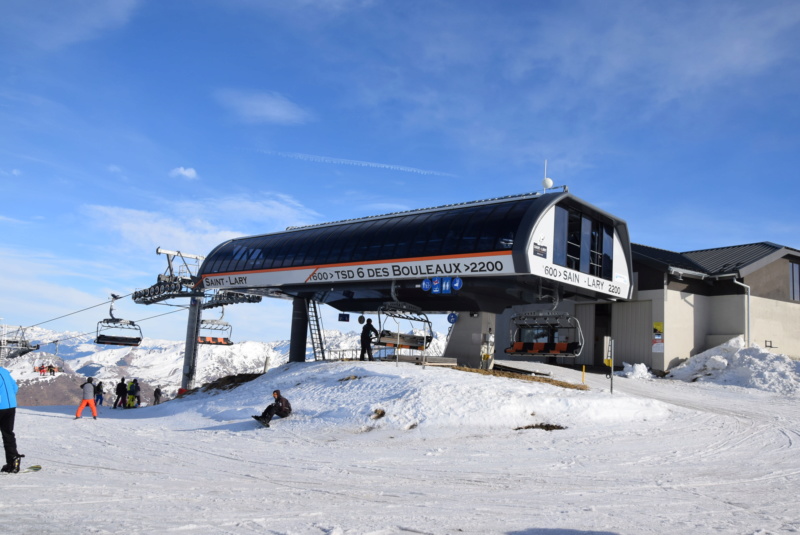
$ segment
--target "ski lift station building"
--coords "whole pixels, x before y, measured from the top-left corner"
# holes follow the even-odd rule
[[[313,338],[317,304],[326,304],[344,313],[373,314],[391,303],[426,313],[444,313],[456,320],[450,331],[444,357],[455,358],[461,366],[487,366],[487,357],[510,360],[547,360],[563,364],[601,366],[608,355],[604,340],[614,340],[614,362],[644,363],[653,370],[666,371],[691,356],[737,336],[794,357],[800,356],[800,341],[794,333],[800,318],[800,251],[768,242],[701,251],[677,253],[631,243],[626,222],[563,190],[519,195],[287,229],[283,232],[232,239],[216,247],[204,260],[198,272],[198,286],[211,293],[284,298],[293,301],[290,361],[305,360],[308,332]]]
[[[486,356],[486,342],[493,342],[499,356],[513,345],[513,313],[533,308],[543,312],[562,311],[571,316],[577,311],[589,328],[585,336],[592,337],[590,318],[594,305],[630,299],[632,288],[631,246],[626,222],[570,194],[564,191],[520,195],[294,228],[282,232],[233,239],[219,245],[204,259],[198,274],[204,289],[290,299],[294,301],[290,361],[305,360],[309,318],[313,324],[316,304],[326,304],[344,313],[374,313],[392,304],[425,313],[457,314],[444,356],[455,357],[460,364],[477,367]],[[533,352],[532,338],[514,358],[527,358],[537,354],[562,355],[575,353],[578,335],[572,327],[542,339],[539,348]],[[539,330],[545,328],[548,318],[539,321]],[[585,303],[592,308],[578,309],[578,303]],[[562,346],[571,341],[569,351]]]

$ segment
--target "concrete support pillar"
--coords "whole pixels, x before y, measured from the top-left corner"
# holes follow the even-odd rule
[[[192,389],[195,378],[199,327],[201,319],[202,305],[202,298],[194,297],[190,301],[185,344],[184,359],[184,363],[181,386],[182,389]]]
[[[474,368],[491,368],[493,362],[484,362],[483,356],[489,337],[496,332],[496,314],[484,312],[459,312],[458,321],[454,324],[443,356],[456,359],[459,366]],[[493,351],[494,342],[491,346]]]
[[[301,298],[295,298],[293,301],[293,308],[290,343],[289,358],[289,362],[305,362],[306,358],[308,327],[309,318],[306,300]]]

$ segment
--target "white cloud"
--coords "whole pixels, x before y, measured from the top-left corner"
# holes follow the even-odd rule
[[[99,227],[118,235],[123,241],[117,244],[124,249],[133,249],[139,252],[154,251],[158,247],[189,252],[201,255],[220,243],[241,234],[237,232],[218,228],[202,218],[183,220],[169,214],[111,206],[84,206],[84,212],[88,214]]]
[[[31,2],[27,0],[3,0],[3,15],[0,19],[0,34],[5,34],[17,43],[25,43],[41,49],[54,50],[79,42],[94,39],[106,31],[123,26],[129,21],[141,0],[84,0],[77,2],[50,1],[46,2]]]
[[[0,222],[6,222],[10,223],[23,224],[27,222],[21,220],[0,215]]]
[[[689,9],[680,3],[623,3],[610,5],[584,2],[577,17],[575,10],[560,11],[540,18],[538,31],[514,36],[520,43],[506,63],[506,76],[515,81],[527,78],[539,80],[541,89],[559,87],[550,93],[549,100],[560,101],[586,93],[587,87],[621,96],[649,94],[655,102],[671,100],[685,95],[731,85],[739,80],[763,73],[781,61],[791,57],[792,48],[785,43],[800,23],[800,6],[792,2],[757,4],[737,2],[696,4]]]
[[[261,198],[235,197],[180,202],[163,206],[160,211],[139,210],[115,206],[90,205],[83,207],[82,211],[89,216],[95,227],[114,234],[117,239],[111,241],[120,249],[133,250],[138,253],[154,251],[158,247],[204,255],[220,243],[239,236],[272,232],[283,230],[288,226],[308,224],[317,220],[318,215],[288,196],[263,194]]]
[[[198,174],[194,168],[185,168],[181,166],[174,169],[170,171],[169,176],[174,177],[181,176],[190,180],[194,180],[198,178]]]
[[[375,168],[425,175],[429,175],[453,177],[456,176],[448,173],[405,166],[375,162],[363,161],[329,157],[302,153],[293,153],[269,151],[263,151],[266,153],[272,155],[306,161],[338,165],[344,165]]]
[[[241,120],[248,123],[266,123],[288,125],[304,124],[312,120],[312,114],[278,93],[274,92],[260,93],[229,89],[215,91],[215,97],[220,103],[231,111]]]

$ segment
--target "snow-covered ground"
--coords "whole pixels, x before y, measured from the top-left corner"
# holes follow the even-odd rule
[[[647,373],[615,376],[613,395],[605,375],[587,375],[588,390],[577,390],[517,379],[487,376],[444,368],[382,362],[313,362],[286,364],[232,390],[204,392],[153,407],[115,411],[103,406],[98,419],[73,420],[74,406],[27,407],[18,409],[16,432],[25,465],[43,464],[41,472],[1,476],[0,524],[4,533],[159,533],[388,534],[429,533],[577,534],[720,533],[763,535],[800,532],[800,512],[795,504],[800,490],[800,402],[796,389],[800,376],[796,367],[769,383],[744,386],[703,373],[704,381],[651,378]],[[761,352],[748,358],[729,347],[716,350],[732,377],[747,376],[739,367],[773,361],[785,372],[794,361]],[[249,417],[263,410],[277,387],[292,401],[295,413],[265,430]],[[538,364],[534,367],[564,381],[580,384],[581,372]],[[524,427],[546,423],[566,428],[552,431]],[[385,417],[373,419],[377,409],[385,411]]]

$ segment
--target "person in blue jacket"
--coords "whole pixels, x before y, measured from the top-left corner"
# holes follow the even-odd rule
[[[6,460],[6,464],[0,469],[0,472],[14,473],[18,473],[20,469],[20,459],[25,456],[18,454],[14,431],[14,427],[16,407],[16,395],[18,391],[18,385],[11,376],[7,369],[0,367],[0,431],[2,437]]]

